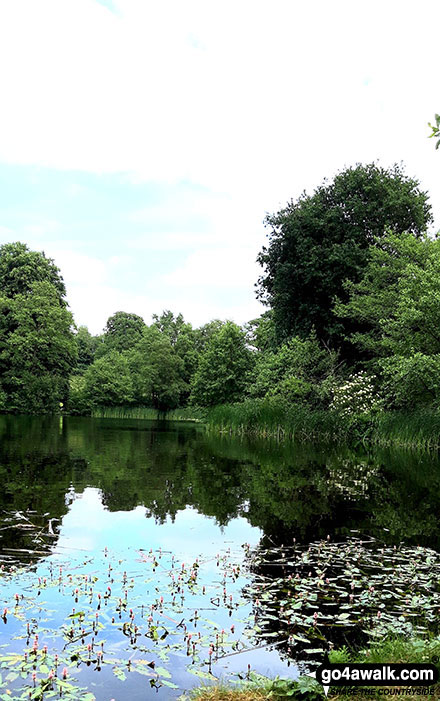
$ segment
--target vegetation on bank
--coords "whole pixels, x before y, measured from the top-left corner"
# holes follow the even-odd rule
[[[367,414],[355,414],[348,417],[334,411],[310,409],[306,406],[295,406],[281,400],[265,400],[251,400],[238,404],[218,406],[207,411],[206,420],[208,428],[238,435],[249,435],[263,437],[304,441],[308,440],[351,444],[358,443],[407,448],[440,449],[440,410],[418,408],[413,411],[384,411]]]
[[[181,697],[181,701],[264,701],[268,700],[277,701],[286,698],[315,701],[327,698],[343,701],[354,698],[349,689],[330,687],[329,696],[325,696],[322,686],[309,676],[303,675],[296,681],[278,678],[270,679],[251,673],[248,681],[234,688],[230,685],[206,685],[195,689]],[[440,657],[440,639],[409,639],[394,637],[387,637],[382,640],[358,652],[352,652],[345,646],[330,652],[329,661],[333,663],[377,663],[381,664],[404,663],[430,663]],[[357,688],[356,699],[383,699],[383,687],[368,687],[368,694],[362,694],[362,688]],[[440,694],[440,683],[433,687],[433,695],[429,698],[438,698]],[[440,669],[438,661],[436,666]]]
[[[232,431],[302,438],[389,441],[402,445],[437,445],[440,402],[440,240],[426,234],[432,218],[427,194],[397,166],[387,170],[371,164],[347,169],[309,195],[304,195],[265,220],[269,230],[268,244],[257,257],[264,271],[257,284],[258,296],[269,308],[264,314],[241,327],[231,321],[213,320],[197,329],[170,310],[154,316],[149,326],[139,315],[119,310],[108,319],[103,333],[94,337],[85,327],[77,328],[68,308],[63,280],[53,261],[19,243],[0,246],[0,411],[20,413],[52,413],[62,410],[74,414],[102,416],[202,418],[206,413],[209,425]]]

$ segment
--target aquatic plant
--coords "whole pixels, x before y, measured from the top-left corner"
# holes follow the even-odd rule
[[[131,552],[127,546],[124,557],[107,549],[93,556],[71,553],[68,560],[57,555],[46,557],[36,568],[32,562],[27,566],[3,565],[0,574],[2,597],[2,638],[6,641],[0,655],[0,669],[5,671],[0,682],[0,687],[10,699],[80,698],[91,701],[97,674],[109,683],[111,677],[123,683],[132,673],[142,676],[151,688],[179,689],[172,677],[176,661],[196,677],[214,680],[224,658],[251,650],[256,644],[251,605],[239,595],[249,575],[243,570],[243,553],[219,552],[215,558],[198,558],[190,562],[180,562],[170,551],[148,549]]]
[[[381,639],[391,634],[412,637],[428,636],[440,632],[440,556],[434,551],[426,548],[403,546],[385,546],[372,539],[363,540],[352,538],[345,542],[333,543],[329,539],[301,546],[296,543],[288,546],[260,548],[248,554],[255,579],[247,591],[253,602],[256,624],[261,638],[286,638],[285,654],[296,659],[320,660],[325,652],[344,643],[357,649],[370,640]]]

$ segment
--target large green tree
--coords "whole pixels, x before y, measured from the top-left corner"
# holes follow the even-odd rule
[[[78,358],[76,370],[78,374],[83,374],[87,368],[93,363],[98,346],[102,343],[100,337],[94,336],[91,334],[86,326],[80,326],[75,336],[78,352]]]
[[[246,335],[234,322],[226,322],[210,338],[200,359],[198,367],[193,379],[191,399],[192,403],[207,406],[238,401],[242,400],[248,384],[253,363],[253,353],[246,347]]]
[[[137,404],[154,407],[162,412],[175,408],[179,405],[181,395],[185,388],[185,384],[182,377],[183,362],[176,352],[167,334],[161,333],[154,325],[144,330],[142,338],[133,350],[128,354],[130,370],[132,374],[135,399]]]
[[[258,259],[264,271],[258,282],[258,297],[271,308],[278,342],[282,342],[293,335],[306,337],[314,328],[319,339],[334,345],[342,345],[348,332],[353,331],[353,324],[333,315],[333,301],[336,296],[346,300],[343,283],[346,279],[359,280],[367,262],[367,252],[370,245],[379,241],[389,226],[396,232],[408,231],[419,237],[431,220],[431,209],[426,192],[421,191],[417,180],[407,177],[398,165],[388,170],[373,164],[350,167],[340,173],[329,183],[325,181],[311,196],[303,194],[296,202],[292,201],[277,213],[267,216],[265,223],[269,228],[269,245],[260,252]]]
[[[43,253],[32,251],[24,243],[17,242],[0,245],[0,378],[1,386],[0,397],[5,410],[26,413],[46,413],[59,410],[60,404],[66,401],[68,393],[68,376],[76,361],[77,350],[73,335],[73,318],[67,307],[64,282],[54,262]]]
[[[98,359],[87,369],[84,375],[84,386],[78,387],[78,394],[85,397],[89,407],[122,406],[132,403],[134,396],[133,381],[131,375],[130,366],[126,354],[111,349],[105,356]]]
[[[68,395],[68,381],[69,375],[76,362],[77,348],[73,334],[73,318],[70,312],[60,303],[59,292],[49,281],[33,282],[28,291],[9,297],[0,294],[0,366],[1,386],[5,395],[4,408],[10,411],[25,413],[48,413],[59,410],[60,402],[64,403]]]

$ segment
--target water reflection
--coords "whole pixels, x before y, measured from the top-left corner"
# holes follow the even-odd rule
[[[387,542],[406,542],[439,548],[440,469],[436,456],[381,451],[323,450],[315,447],[242,440],[208,435],[194,425],[158,424],[136,421],[98,420],[66,417],[60,427],[59,419],[0,417],[0,478],[4,486],[0,494],[0,510],[30,511],[60,519],[68,512],[66,502],[89,486],[99,488],[103,504],[111,511],[130,511],[142,504],[146,514],[161,524],[189,506],[214,519],[221,527],[240,515],[272,538],[283,540],[294,536],[305,542],[332,534],[343,534],[355,529],[381,538]],[[1,530],[1,544],[11,544],[10,532]],[[12,540],[18,544],[26,541],[25,533],[15,532]]]

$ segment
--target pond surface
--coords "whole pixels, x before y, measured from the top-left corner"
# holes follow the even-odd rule
[[[440,469],[437,455],[326,448],[250,440],[207,434],[202,427],[192,424],[64,417],[38,418],[0,416],[0,544],[2,571],[0,582],[0,635],[1,691],[11,690],[10,698],[52,698],[116,699],[177,698],[183,691],[207,679],[239,680],[254,671],[267,676],[297,677],[305,661],[281,635],[276,614],[260,624],[262,589],[271,585],[270,560],[261,561],[261,550],[289,544],[304,550],[313,542],[335,543],[374,538],[389,560],[395,546],[408,548],[402,560],[412,568],[417,547],[440,551]],[[280,564],[273,568],[273,579],[280,576]],[[250,556],[259,551],[258,565]]]

